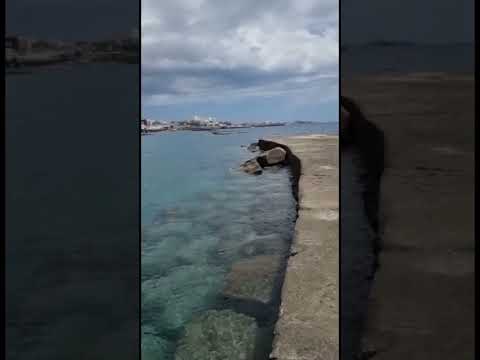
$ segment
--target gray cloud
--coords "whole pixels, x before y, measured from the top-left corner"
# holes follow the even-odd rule
[[[162,105],[216,98],[225,100],[248,96],[274,96],[278,94],[312,92],[312,88],[326,97],[333,96],[337,85],[338,71],[338,0],[246,0],[242,1],[198,0],[142,0],[142,89],[143,103],[147,105]]]

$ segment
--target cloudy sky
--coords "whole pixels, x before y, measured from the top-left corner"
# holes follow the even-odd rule
[[[288,121],[297,120],[336,121],[338,110],[338,0],[142,0],[142,94],[143,116],[156,119],[184,119],[193,115],[214,116],[220,119],[237,121],[248,120],[271,120]]]

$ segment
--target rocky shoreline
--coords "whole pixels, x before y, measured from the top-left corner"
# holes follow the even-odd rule
[[[240,169],[249,174],[260,175],[263,171],[264,168],[272,166],[288,166],[292,177],[292,192],[294,197],[297,202],[297,211],[298,209],[298,184],[301,172],[301,160],[291,151],[289,147],[279,142],[261,139],[256,143],[250,144],[251,145],[247,148],[252,152],[262,151],[262,154],[243,163],[240,167]]]

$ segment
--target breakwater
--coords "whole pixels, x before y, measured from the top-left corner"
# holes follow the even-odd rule
[[[378,231],[378,215],[379,187],[384,165],[384,140],[383,133],[366,118],[355,102],[348,98],[341,97],[342,113],[341,148],[341,245],[340,249],[341,259],[340,309],[341,313],[341,358],[345,360],[359,359],[362,355],[361,340],[364,329],[367,310],[368,299],[374,274],[378,267],[378,257],[380,246],[380,241]]]
[[[267,150],[278,146],[287,151],[287,164],[291,167],[293,191],[297,202],[297,220],[285,272],[278,318],[275,328],[272,352],[269,358],[278,360],[303,359],[339,359],[338,263],[339,238],[338,209],[339,204],[338,171],[338,136],[316,135],[291,137],[259,142],[260,149]]]
[[[474,150],[475,146],[474,123],[474,76],[445,74],[403,74],[349,78],[342,80],[342,91],[360,104],[368,119],[383,132],[385,139],[385,167],[379,191],[379,232],[382,238],[378,248],[378,266],[373,282],[368,304],[366,327],[363,337],[364,357],[378,360],[471,358],[474,354],[474,298],[474,252],[475,248],[474,225]]]

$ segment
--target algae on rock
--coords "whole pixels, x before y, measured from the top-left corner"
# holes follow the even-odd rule
[[[173,348],[174,348],[173,344],[160,337],[155,335],[155,328],[148,326],[142,326],[141,350],[142,360],[154,360],[168,358],[171,353]]]
[[[277,277],[281,264],[281,256],[275,255],[260,255],[252,258],[239,261],[233,265],[231,270],[226,279],[226,285],[223,292],[224,296],[236,298],[259,301],[263,303],[268,303],[272,301],[272,297],[276,282]]]
[[[177,348],[175,360],[254,360],[255,342],[257,327],[254,319],[244,315],[236,313],[230,310],[221,310],[223,311],[210,310],[195,318],[186,326],[184,336]]]

